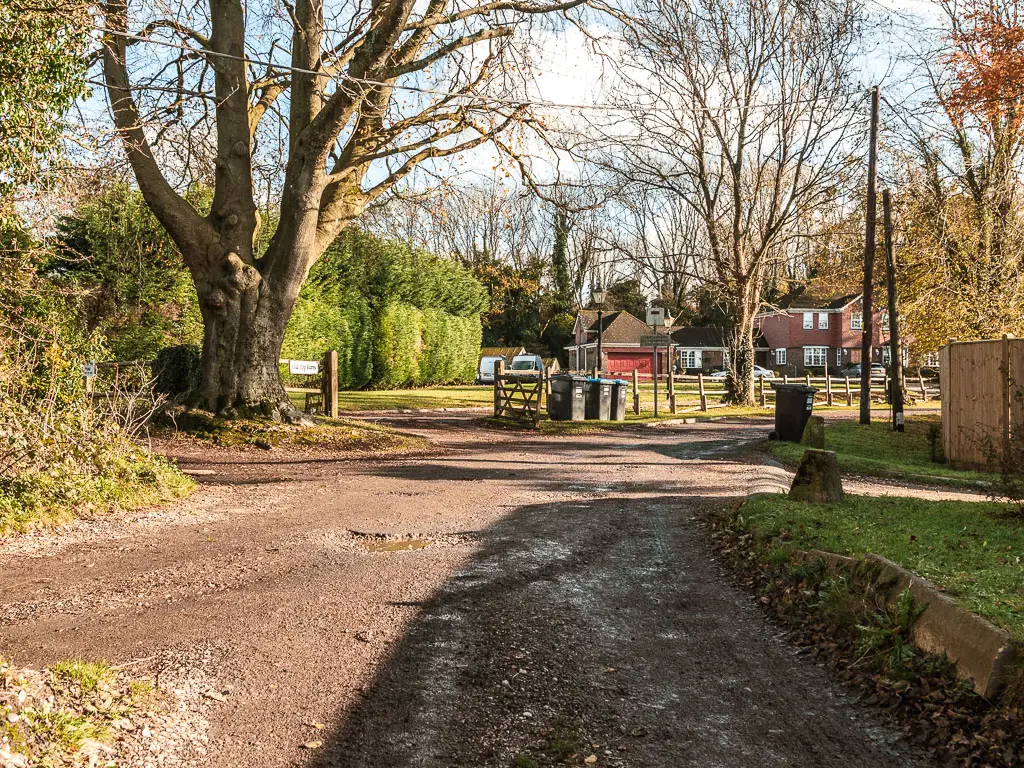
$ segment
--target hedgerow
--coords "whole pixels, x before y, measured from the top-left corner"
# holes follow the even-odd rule
[[[343,234],[313,269],[294,309],[281,354],[284,358],[319,359],[330,349],[339,351],[339,386],[344,389],[405,387],[469,382],[474,379],[482,332],[480,317],[489,302],[484,287],[459,263],[396,241],[383,240],[353,229]]]

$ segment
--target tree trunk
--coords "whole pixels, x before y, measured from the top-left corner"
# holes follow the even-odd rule
[[[290,405],[281,380],[278,364],[286,326],[291,314],[301,281],[293,280],[275,281],[262,275],[254,266],[247,264],[234,252],[229,252],[202,274],[194,274],[204,323],[201,382],[198,402],[203,408],[219,414],[233,412],[276,419],[291,419],[297,415]]]
[[[728,380],[729,399],[734,405],[755,406],[755,393],[753,372],[755,361],[755,352],[753,338],[753,321],[755,312],[748,295],[750,289],[741,289],[731,313],[735,321],[730,336],[731,355]]]

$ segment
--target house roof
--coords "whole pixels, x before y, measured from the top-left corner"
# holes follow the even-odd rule
[[[720,349],[728,347],[728,339],[725,330],[719,327],[681,327],[671,333],[673,341],[677,346],[687,348]],[[756,333],[754,340],[756,349],[769,349],[768,344],[761,333]]]
[[[650,328],[641,320],[625,311],[620,310],[602,313],[602,344],[639,344],[641,336],[652,334]],[[580,310],[579,314],[584,330],[592,335],[586,338],[586,342],[595,341],[598,329],[597,323],[598,313],[594,310]]]
[[[486,357],[495,357],[502,356],[511,362],[511,358],[525,353],[525,348],[520,346],[518,347],[482,347],[480,350],[479,359]]]
[[[820,293],[806,287],[801,287],[782,297],[775,303],[778,308],[784,310],[820,309],[825,310],[834,310],[841,309],[861,297],[861,293],[853,293],[836,296],[824,293]]]
[[[692,348],[709,348],[720,349],[727,346],[727,341],[723,329],[716,327],[681,327],[672,332],[671,336],[674,343],[681,347]]]

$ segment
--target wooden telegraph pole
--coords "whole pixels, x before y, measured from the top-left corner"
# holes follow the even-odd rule
[[[880,98],[878,85],[871,88],[871,105],[869,147],[864,262],[864,274],[862,308],[861,376],[860,391],[860,424],[869,425],[871,420],[871,353],[873,338],[873,272],[876,241],[877,175],[877,159]]]
[[[903,370],[897,309],[897,302],[891,197],[890,189],[884,189],[883,194],[883,211],[884,245],[885,252],[890,336],[890,363],[892,368],[890,380],[890,399],[892,410],[892,426],[894,431],[904,432]]]

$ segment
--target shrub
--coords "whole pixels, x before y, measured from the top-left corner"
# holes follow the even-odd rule
[[[187,344],[161,348],[153,363],[154,388],[157,393],[172,397],[186,395],[199,387],[201,379],[201,351],[198,346]]]

